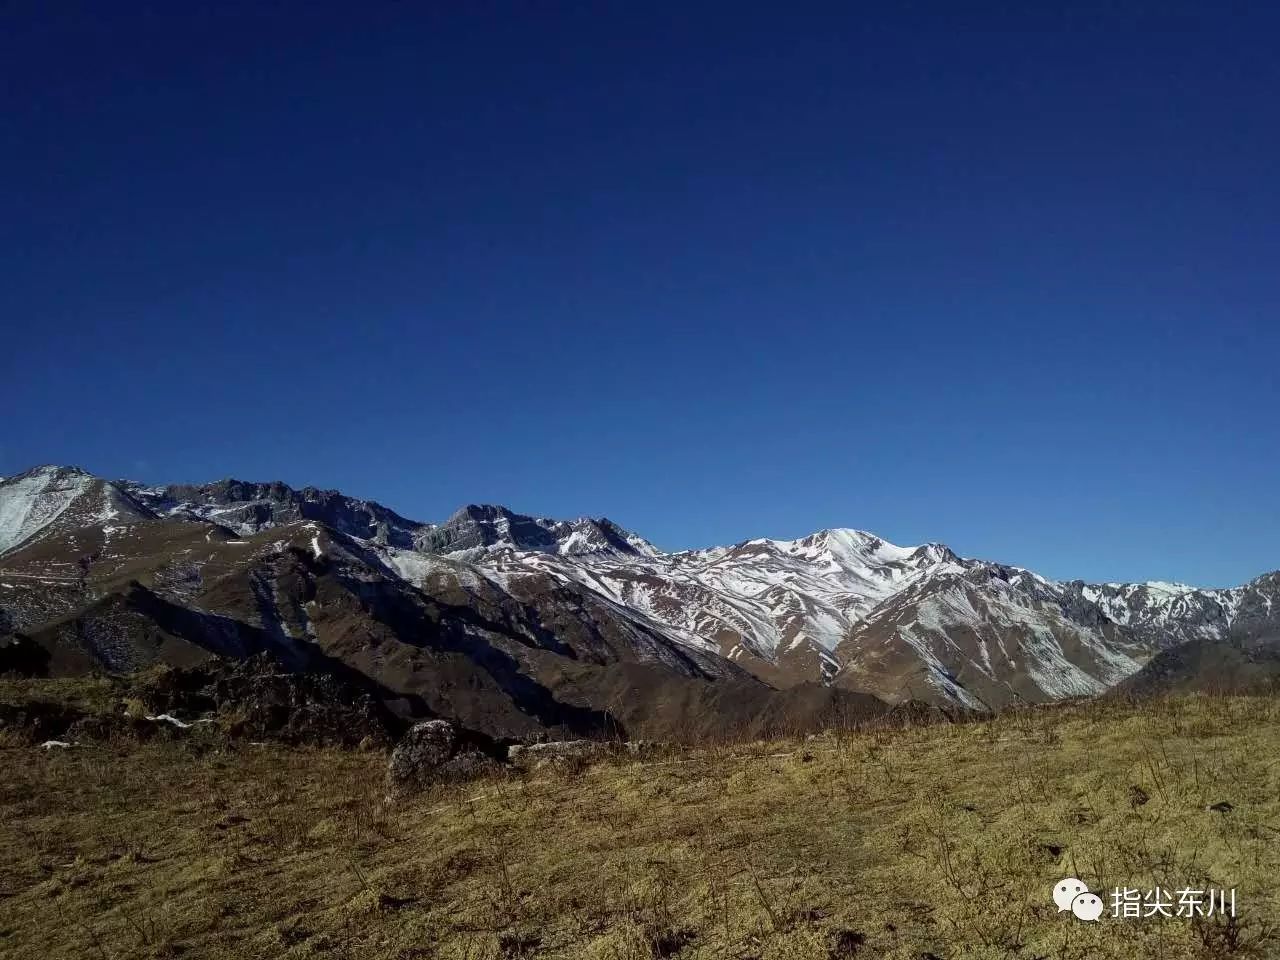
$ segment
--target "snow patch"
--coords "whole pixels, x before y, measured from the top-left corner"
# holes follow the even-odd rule
[[[0,554],[5,552],[29,540],[58,519],[77,499],[86,494],[94,479],[86,474],[70,472],[53,467],[42,467],[0,484]]]
[[[199,719],[189,723],[183,721],[169,713],[164,713],[157,715],[147,715],[146,719],[150,721],[168,723],[180,729],[188,729],[197,725],[214,723],[214,720],[210,718]]]

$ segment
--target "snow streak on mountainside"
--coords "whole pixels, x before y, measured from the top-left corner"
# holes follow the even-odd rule
[[[71,468],[43,467],[0,483],[0,554],[32,556],[29,546],[78,528],[94,528],[106,539],[133,524],[201,524],[200,540],[231,544],[278,528],[290,530],[320,560],[336,535],[387,577],[479,611],[535,602],[546,630],[565,616],[604,625],[642,660],[714,654],[778,687],[814,680],[893,701],[913,699],[978,708],[1096,694],[1135,672],[1159,650],[1188,641],[1221,640],[1246,621],[1254,635],[1267,633],[1280,611],[1260,582],[1228,590],[1201,590],[1174,584],[1093,584],[1053,581],[1017,567],[959,557],[941,543],[902,548],[864,531],[834,528],[792,541],[758,539],[723,547],[667,554],[607,519],[552,520],[521,515],[499,506],[469,505],[440,524],[414,522],[376,503],[330,491],[228,480],[200,486],[147,487],[127,482],[110,483]],[[63,572],[86,564],[81,556],[53,560]],[[82,537],[67,546],[83,553],[90,542]],[[7,562],[0,556],[0,587]]]
[[[512,550],[573,556],[604,553],[638,557],[656,555],[656,549],[644,539],[626,531],[607,519],[578,518],[572,521],[559,521],[516,514],[500,506],[470,505],[459,510],[443,524],[425,536],[423,546],[426,552],[443,553],[462,559],[482,562],[490,556]]]
[[[1054,584],[1037,579],[1038,592],[1024,590],[1027,575],[994,565],[974,563],[963,571],[943,573],[915,583],[871,612],[850,633],[837,651],[844,665],[836,682],[852,689],[877,692],[891,699],[945,699],[978,709],[1015,702],[1095,695],[1137,670],[1152,654],[1152,646],[1102,618],[1071,610],[1053,595]]]
[[[831,653],[856,622],[884,600],[931,571],[959,568],[959,558],[938,544],[902,549],[862,531],[830,529],[796,541],[753,540],[733,546],[669,554],[650,552],[642,556],[603,551],[570,557],[514,552],[490,554],[484,564],[509,578],[536,571],[578,582],[646,615],[681,637],[709,643],[727,657],[783,680],[816,679],[832,675],[839,666]]]
[[[119,518],[149,518],[151,513],[117,486],[74,467],[43,466],[0,482],[0,554],[47,536],[52,532],[96,525],[109,528]]]
[[[210,484],[149,487],[126,482],[121,485],[158,515],[180,519],[204,520],[215,523],[242,536],[301,520],[316,520],[339,532],[360,539],[403,548],[416,548],[433,526],[409,520],[378,504],[345,496],[335,491],[322,491],[311,487],[295,490],[282,483],[250,483],[229,479]]]
[[[1244,588],[1226,589],[1199,589],[1184,585],[1154,581],[1149,583],[1088,585],[1074,582],[1063,588],[1075,591],[1086,601],[1096,604],[1109,619],[1155,641],[1162,647],[1195,639],[1212,639],[1222,637],[1235,619]]]

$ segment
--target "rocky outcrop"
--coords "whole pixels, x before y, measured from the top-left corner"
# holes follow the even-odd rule
[[[422,549],[428,552],[459,555],[497,549],[571,555],[602,553],[621,556],[637,556],[653,554],[654,548],[641,538],[625,530],[606,518],[580,518],[570,521],[551,520],[516,513],[501,506],[472,504],[458,510],[442,524],[422,536]]]
[[[196,667],[163,669],[147,674],[138,682],[136,693],[152,714],[185,717],[215,716],[221,729],[230,737],[254,740],[279,740],[291,743],[340,746],[389,745],[403,725],[372,692],[329,672],[292,673],[267,653],[241,661],[216,659]]]
[[[69,705],[38,700],[22,703],[0,703],[0,732],[15,742],[37,744],[49,740],[62,738],[72,725],[84,716],[84,712]]]
[[[143,716],[130,715],[123,709],[111,712],[96,711],[70,703],[36,699],[18,703],[0,704],[0,732],[13,742],[37,745],[53,739],[74,744],[93,742],[143,742],[155,739],[178,739],[184,737],[190,729]],[[210,725],[203,724],[191,732],[202,736],[218,732]]]
[[[388,762],[387,779],[388,794],[393,798],[410,795],[442,783],[459,782],[500,773],[503,766],[481,746],[492,750],[490,744],[483,744],[447,720],[436,719],[419,722],[412,727],[394,749]]]
[[[159,488],[130,485],[131,494],[157,513],[209,520],[243,535],[301,521],[316,521],[346,535],[404,549],[413,549],[432,525],[412,521],[377,503],[345,496],[337,491],[309,487],[295,489],[281,482],[256,483],[228,479],[202,485],[175,485]]]

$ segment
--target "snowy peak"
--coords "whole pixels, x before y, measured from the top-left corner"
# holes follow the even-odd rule
[[[1213,639],[1225,635],[1235,614],[1243,587],[1230,590],[1200,589],[1163,582],[1086,584],[1078,580],[1059,585],[1064,594],[1094,605],[1108,619],[1150,639],[1163,648],[1194,639]]]
[[[960,558],[943,544],[929,543],[918,546],[899,546],[869,532],[847,528],[824,529],[797,540],[784,541],[765,539],[749,540],[729,548],[714,548],[702,551],[688,551],[688,555],[706,555],[721,551],[742,555],[772,553],[808,562],[829,563],[843,569],[862,570],[892,566],[915,569],[946,563],[961,564]]]
[[[960,565],[960,558],[944,544],[929,543],[918,546],[899,546],[865,531],[840,528],[822,531],[797,542],[811,548],[820,549],[841,565],[853,569],[867,566],[897,568],[908,570],[922,570],[946,564]]]
[[[0,554],[29,540],[57,519],[78,497],[82,496],[91,477],[77,468],[64,468],[52,466],[40,466],[0,483]]]
[[[647,551],[638,556],[605,551],[573,555],[509,552],[496,557],[473,556],[472,563],[498,563],[503,576],[512,582],[522,575],[548,574],[589,586],[655,622],[686,642],[707,644],[739,663],[749,662],[773,683],[828,679],[840,666],[830,655],[859,620],[884,600],[931,571],[964,568],[953,552],[937,544],[901,548],[868,532],[828,529],[791,542],[757,538],[729,546],[667,554]]]
[[[868,532],[843,528],[820,531],[794,541],[752,540],[731,548],[716,548],[677,555],[688,565],[713,563],[718,567],[754,568],[747,580],[762,576],[772,583],[808,584],[816,580],[819,595],[829,593],[863,607],[873,601],[877,602],[930,572],[964,570],[966,564],[947,547],[933,543],[920,546],[898,546]]]
[[[43,465],[0,482],[0,555],[41,539],[54,532],[93,525],[107,526],[115,522],[151,518],[150,511],[117,485],[100,479],[77,467]]]
[[[835,556],[852,557],[879,563],[885,563],[902,561],[913,553],[916,548],[898,546],[866,531],[847,528],[834,528],[819,531],[797,542],[803,546],[812,549],[824,550]]]
[[[911,562],[922,566],[933,564],[950,564],[961,567],[963,560],[944,544],[931,542],[915,548],[908,559]]]
[[[598,554],[629,556],[652,556],[658,552],[652,545],[607,519],[579,518],[568,522],[518,514],[500,505],[473,505],[462,507],[424,539],[424,551],[470,559],[479,559],[490,553],[525,552],[571,556]]]
[[[228,479],[204,485],[147,486],[103,480],[75,467],[43,466],[0,481],[0,576],[8,564],[49,562],[50,551],[67,551],[56,563],[69,570],[115,557],[142,543],[152,555],[183,543],[172,577],[200,579],[200,564],[221,562],[218,543],[234,551],[271,528],[289,528],[303,553],[330,560],[346,551],[414,591],[453,581],[463,586],[455,600],[469,604],[481,596],[539,596],[552,585],[556,594],[590,599],[596,616],[669,649],[718,656],[778,687],[804,681],[835,683],[890,699],[909,696],[972,706],[1048,700],[1103,690],[1168,646],[1234,638],[1280,643],[1280,573],[1229,590],[1203,590],[1165,582],[1091,584],[1050,580],[1024,568],[962,557],[939,542],[904,547],[857,528],[828,528],[794,540],[753,539],[726,546],[667,554],[606,518],[559,520],[521,514],[496,504],[468,504],[438,525],[409,520],[382,505],[330,490]],[[29,571],[13,568],[8,593],[31,581]],[[131,527],[165,520],[149,534]],[[547,609],[550,624],[571,611]],[[80,537],[84,528],[101,530],[102,537]],[[192,559],[191,542],[210,557]]]
[[[229,479],[202,485],[181,484],[158,487],[129,486],[131,493],[158,514],[174,518],[202,520],[218,524],[242,536],[301,521],[318,521],[348,536],[405,549],[414,549],[431,526],[410,520],[375,502],[349,497],[337,491],[306,487],[298,490],[278,481],[260,483]]]

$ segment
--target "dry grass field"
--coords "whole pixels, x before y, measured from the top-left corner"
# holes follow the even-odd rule
[[[189,741],[92,745],[47,751],[9,741],[0,751],[0,954],[14,958],[309,957],[358,958],[831,958],[1116,960],[1280,956],[1280,699],[1223,697],[1161,700],[1144,704],[1092,703],[1006,715],[987,721],[717,747],[468,784],[389,804],[383,801],[383,754]],[[1108,900],[1111,887],[1235,887],[1238,917],[1076,920],[1055,910],[1049,890],[1063,876],[1079,876]]]

